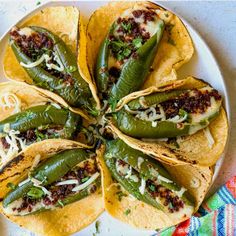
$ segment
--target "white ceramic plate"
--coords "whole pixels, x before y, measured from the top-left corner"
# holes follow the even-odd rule
[[[218,65],[212,53],[200,35],[180,16],[189,32],[194,43],[195,49],[195,53],[190,62],[185,65],[177,72],[180,79],[190,75],[203,79],[208,82],[224,96],[225,107],[229,117],[230,113],[229,104],[226,87]],[[111,217],[107,213],[103,213],[98,220],[100,221],[100,235],[105,236],[134,236],[132,235],[141,236],[153,235],[156,231],[151,231],[137,230]],[[95,10],[100,6],[106,4],[107,1],[90,1],[74,2],[59,1],[55,2],[47,3],[41,6],[24,17],[22,20],[37,11],[42,9],[47,6],[58,5],[73,5],[79,7],[83,16],[84,16],[86,22],[91,14]],[[0,220],[0,235],[4,236],[15,235],[13,236],[32,235],[33,234],[6,220],[1,215]],[[2,65],[3,53],[8,40],[8,32],[6,32],[0,42],[0,82],[5,81]],[[85,229],[74,235],[79,236],[90,236],[96,232],[95,227],[95,222]],[[217,163],[212,183],[213,185],[219,171],[224,157],[223,155]],[[160,4],[165,7],[163,3]]]

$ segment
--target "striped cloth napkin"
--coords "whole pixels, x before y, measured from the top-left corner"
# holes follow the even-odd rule
[[[171,227],[162,231],[158,232],[155,236],[236,236],[236,176],[234,176],[211,197],[203,203],[198,212],[191,218],[174,227]]]

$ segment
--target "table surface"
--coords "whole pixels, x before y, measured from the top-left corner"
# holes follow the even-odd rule
[[[232,176],[236,174],[236,125],[236,42],[236,1],[170,1],[166,2],[159,2],[165,5],[166,7],[180,15],[194,27],[199,32],[210,48],[217,59],[227,86],[230,103],[231,114],[230,121],[231,119],[230,136],[229,141],[224,162],[212,191],[214,191],[228,179]],[[13,0],[15,1],[8,0],[2,1],[0,0],[0,38],[6,30],[23,16],[33,9],[39,4],[46,2],[46,0],[39,1],[35,0],[20,1]]]

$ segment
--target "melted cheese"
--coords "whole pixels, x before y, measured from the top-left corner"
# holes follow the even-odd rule
[[[146,182],[142,177],[141,182],[141,184],[139,188],[139,192],[143,195],[145,191],[146,183]]]
[[[26,144],[26,140],[25,140],[22,138],[17,137],[16,135],[21,133],[19,131],[11,130],[10,130],[5,137],[6,141],[10,146],[9,148],[5,150],[3,147],[2,147],[0,147],[0,151],[1,161],[3,163],[7,161],[17,155],[21,147],[21,150],[23,150],[27,147]],[[18,145],[17,141],[19,142],[20,146],[19,148]],[[1,143],[1,146],[3,145]]]
[[[99,172],[97,172],[91,176],[86,182],[73,188],[72,191],[76,192],[84,189],[94,182],[99,176],[100,175]]]
[[[78,180],[74,179],[69,179],[71,180],[67,180],[60,182],[56,183],[56,186],[67,185],[75,184],[78,185]]]

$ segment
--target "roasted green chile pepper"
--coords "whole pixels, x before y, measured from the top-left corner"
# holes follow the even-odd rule
[[[208,126],[210,122],[218,116],[220,109],[222,100],[217,91],[210,88],[205,88],[197,90],[177,90],[169,92],[156,93],[142,97],[141,97],[130,102],[121,110],[116,115],[116,124],[121,131],[130,136],[138,138],[148,138],[152,139],[165,138],[171,138],[179,136],[190,135]],[[145,116],[151,116],[145,112],[145,109],[152,107],[154,110],[157,105],[163,106],[163,103],[167,112],[175,112],[178,108],[178,112],[175,116],[176,120],[172,118],[166,119],[166,117],[152,120],[148,120],[145,118],[141,118],[137,114],[145,113]],[[192,93],[197,93],[201,95],[195,99],[194,95],[191,97],[187,95]],[[191,110],[187,113],[184,109]],[[150,109],[148,113],[153,113]],[[204,99],[204,93],[206,97]]]
[[[143,195],[140,193],[139,188],[141,184],[140,177],[146,180],[150,180],[154,181],[158,180],[158,184],[172,191],[178,192],[182,189],[175,183],[171,179],[171,177],[161,164],[156,161],[148,156],[139,151],[132,148],[119,139],[111,141],[107,141],[106,145],[105,162],[110,171],[112,175],[124,188],[127,191],[139,200],[140,200],[157,208],[163,210],[163,205],[156,201],[150,194],[146,189]],[[120,175],[117,170],[116,164],[116,160],[121,160],[128,164],[132,168],[132,172],[139,177],[139,181],[134,181],[130,178]],[[187,191],[181,197],[185,204],[193,205],[193,201],[191,197]],[[157,176],[161,176],[160,178]]]
[[[42,88],[47,89],[59,95],[70,105],[76,107],[85,107],[92,110],[94,109],[95,103],[88,85],[81,76],[78,70],[77,61],[75,56],[67,45],[59,37],[55,35],[51,32],[41,27],[32,26],[28,28],[32,29],[35,32],[41,34],[46,35],[53,43],[52,49],[48,50],[48,51],[52,50],[59,59],[64,69],[60,73],[65,77],[69,78],[68,82],[61,78],[56,74],[44,69],[41,64],[34,67],[30,68],[23,67],[36,85]],[[34,62],[29,56],[28,57],[14,39],[15,38],[11,37],[10,44],[13,51],[18,61],[26,64],[30,64]],[[47,51],[45,48],[45,54]]]
[[[5,127],[9,124],[9,128],[15,130],[22,132],[25,132],[30,129],[34,129],[39,127],[48,125],[57,126],[63,126],[63,132],[60,133],[60,137],[69,139],[73,137],[74,132],[80,128],[82,124],[82,120],[81,116],[70,111],[62,108],[58,109],[52,105],[40,105],[33,107],[29,108],[19,113],[13,115],[0,122],[0,132],[4,132]]]
[[[149,39],[140,47],[136,50],[134,54],[130,56],[128,60],[124,63],[119,77],[116,83],[109,88],[109,79],[108,64],[110,40],[109,38],[111,33],[115,27],[113,22],[110,32],[101,45],[97,60],[96,69],[96,82],[100,93],[108,94],[109,99],[111,103],[117,101],[128,94],[137,90],[142,86],[146,79],[148,75],[151,66],[158,49],[158,46],[162,38],[164,30],[164,21],[158,18],[156,33]]]
[[[74,149],[72,150],[67,150],[59,153],[51,157],[45,161],[36,168],[30,175],[30,177],[35,179],[40,182],[40,186],[46,186],[52,184],[60,179],[67,174],[67,172],[80,163],[84,161],[89,158],[89,153],[82,149]],[[17,187],[6,195],[3,201],[3,207],[6,208],[10,204],[15,201],[27,195],[32,188],[34,188],[34,182],[30,180],[27,182],[17,186]],[[77,193],[72,194],[61,200],[56,203],[55,206],[63,206],[72,203],[88,196],[91,192],[89,188],[91,186],[87,186],[87,187]],[[93,186],[100,187],[100,177],[94,181]],[[35,212],[47,210],[46,208],[42,207]]]

